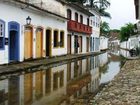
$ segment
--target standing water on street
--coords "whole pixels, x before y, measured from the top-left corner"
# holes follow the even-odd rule
[[[84,59],[78,60],[73,62],[69,62],[66,64],[64,64],[50,68],[46,70],[41,70],[33,72],[23,73],[19,75],[9,76],[7,78],[3,79],[0,80],[0,105],[68,105],[80,103],[83,105],[87,104],[89,101],[90,96],[94,96],[98,91],[101,85],[110,81],[114,78],[114,77],[120,70],[122,64],[121,57],[118,55],[110,52],[101,54],[96,56],[91,56]]]

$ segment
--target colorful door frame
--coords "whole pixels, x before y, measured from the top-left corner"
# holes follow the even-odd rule
[[[20,57],[19,59],[20,54],[19,56],[20,52],[19,54],[20,51],[19,50],[20,42],[19,44],[20,30],[20,24],[14,21],[12,21],[8,23],[8,32],[9,44],[8,42],[9,48],[9,53],[8,51],[9,55],[9,62],[14,61],[19,61]]]

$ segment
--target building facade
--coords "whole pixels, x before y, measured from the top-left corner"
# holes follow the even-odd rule
[[[100,51],[100,28],[101,18],[100,14],[97,10],[93,9],[90,9],[90,10],[94,15],[90,17],[90,21],[91,19],[90,24],[92,27],[92,32],[94,33],[91,34],[90,41],[90,51],[92,52],[96,52]]]
[[[35,59],[50,56],[56,56],[63,55],[67,54],[67,40],[63,40],[67,38],[67,28],[66,30],[67,25],[67,21],[65,17],[65,7],[64,3],[59,1],[53,0],[49,1],[47,0],[43,0],[43,6],[40,0],[33,0],[35,1],[29,0],[28,2],[25,0],[7,0],[7,3],[3,0],[1,0],[0,3],[0,11],[2,16],[0,18],[0,28],[1,32],[0,39],[0,64],[9,63],[15,61],[22,61],[30,59]],[[50,7],[49,4],[55,4],[55,6],[51,5]],[[27,23],[27,21],[31,21],[31,23]],[[53,8],[56,7],[55,9]],[[6,11],[7,13],[4,12]]]
[[[90,36],[92,33],[92,28],[90,24],[90,18],[88,18],[94,14],[91,13],[82,6],[77,5],[79,4],[73,3],[69,3],[68,2],[67,9],[68,26],[67,27],[68,31],[67,42],[68,42],[67,45],[67,53],[69,54],[84,53],[89,52],[90,48]]]
[[[69,54],[73,54],[86,53],[95,51],[99,51],[99,47],[100,21],[100,16],[98,12],[94,10],[90,10],[86,8],[75,3],[71,3],[58,0],[5,0],[0,0],[0,10],[1,14],[0,19],[0,64],[4,64],[14,62],[21,62],[26,60],[43,58],[47,57],[58,56]]]

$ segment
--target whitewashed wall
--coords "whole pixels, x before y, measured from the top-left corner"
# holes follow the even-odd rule
[[[129,41],[125,41],[120,43],[120,48],[129,49],[130,47],[129,48],[130,44]]]
[[[108,38],[102,36],[101,38],[100,36],[100,50],[103,50],[108,49]]]
[[[5,31],[5,37],[8,38],[8,22],[13,21],[15,21],[19,23],[20,25],[20,55],[20,61],[23,61],[24,59],[24,26],[26,23],[26,19],[29,15],[32,19],[32,24],[34,29],[33,38],[34,40],[35,38],[35,30],[37,26],[41,26],[45,29],[50,28],[52,28],[52,30],[58,29],[59,31],[61,30],[65,31],[65,33],[64,38],[67,39],[67,22],[59,18],[47,16],[44,16],[40,14],[32,12],[29,12],[26,10],[18,8],[15,6],[11,6],[8,4],[6,4],[0,3],[0,12],[1,14],[0,19],[4,20],[6,22]],[[64,48],[60,48],[56,49],[53,48],[53,40],[52,40],[51,44],[53,49],[52,50],[52,56],[58,55],[62,55],[67,53],[67,40],[64,40],[65,45]],[[6,44],[5,49],[6,50],[0,50],[0,64],[8,63],[8,47]],[[44,35],[43,39],[44,44],[43,46],[43,50],[45,50],[45,31],[44,31]],[[33,51],[35,51],[35,41],[33,43]],[[35,52],[33,53],[33,57],[35,57]],[[6,10],[6,14],[5,12]],[[52,37],[53,38],[53,34]]]
[[[136,48],[136,47],[140,46],[139,40],[140,38],[139,36],[132,36],[134,37],[130,37],[128,40],[128,41],[121,42],[120,45],[121,48],[128,49]]]
[[[29,0],[30,3],[40,7],[47,10],[53,12],[51,13],[55,13],[65,17],[65,10],[64,12],[65,8],[61,3],[56,1],[57,0]],[[41,4],[41,2],[42,2],[42,3]]]
[[[91,12],[95,15],[90,17],[91,22],[90,20],[90,26],[92,26],[92,35],[91,33],[92,40],[93,38],[95,39],[91,41],[93,41],[93,45],[90,47],[94,47],[93,50],[95,52],[101,51],[100,50],[98,40],[97,40],[100,36],[100,27],[101,18],[99,13],[98,13],[94,10],[90,10],[90,12]],[[99,26],[97,25],[98,23],[99,25]],[[95,24],[94,25],[94,23],[95,23]]]
[[[91,19],[89,18],[90,17],[85,14],[79,11],[78,11],[75,9],[69,6],[66,7],[66,8],[71,10],[71,14],[72,12],[71,17],[72,15],[71,20],[75,20],[75,13],[78,13],[78,21],[80,24],[80,15],[84,16],[83,17],[83,24],[87,25],[87,18]]]

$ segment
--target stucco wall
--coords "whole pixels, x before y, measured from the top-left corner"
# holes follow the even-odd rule
[[[26,25],[26,19],[29,15],[32,19],[31,25],[32,24],[34,29],[33,36],[33,57],[35,57],[35,42],[36,38],[35,31],[38,25],[44,28],[43,42],[44,42],[43,46],[43,50],[45,50],[45,31],[47,28],[51,28],[53,30],[58,29],[59,31],[62,30],[65,32],[64,39],[67,39],[67,31],[66,26],[67,28],[67,22],[62,19],[54,17],[47,15],[49,16],[44,16],[39,13],[32,12],[27,10],[18,8],[15,6],[11,6],[6,4],[0,3],[0,12],[1,14],[0,19],[4,20],[6,22],[5,29],[5,37],[8,38],[8,22],[13,21],[15,21],[19,23],[20,25],[20,43],[20,61],[23,61],[24,59],[24,25]],[[64,48],[60,48],[56,49],[53,48],[53,39],[51,43],[53,49],[52,50],[52,56],[58,55],[62,55],[67,53],[67,40],[64,40],[65,45]],[[8,63],[8,47],[9,46],[5,45],[5,50],[0,50],[0,64],[7,63]],[[53,32],[52,34],[52,39],[53,37]]]

